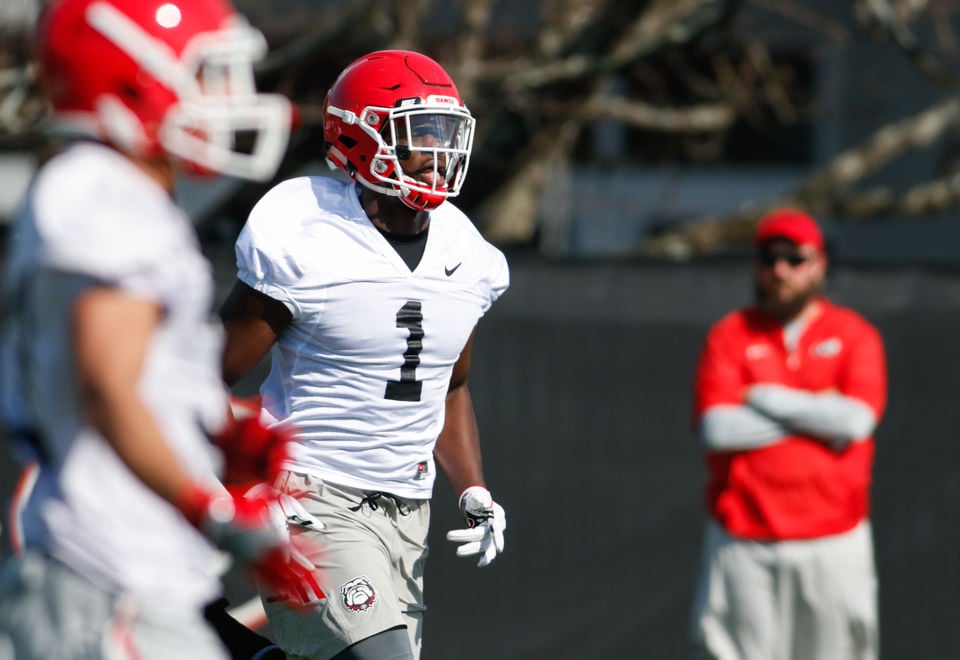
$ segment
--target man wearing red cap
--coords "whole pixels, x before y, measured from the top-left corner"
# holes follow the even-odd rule
[[[832,304],[820,294],[827,266],[823,235],[815,220],[801,211],[780,208],[761,219],[754,240],[755,304],[729,314],[711,327],[698,363],[694,389],[694,421],[705,448],[709,477],[706,498],[710,518],[706,532],[703,563],[693,611],[693,639],[700,655],[725,660],[782,660],[873,659],[878,656],[877,587],[869,513],[869,490],[874,450],[872,435],[886,404],[886,370],[883,343],[878,330],[853,310]]]

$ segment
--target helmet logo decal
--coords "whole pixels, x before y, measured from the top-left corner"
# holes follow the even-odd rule
[[[443,95],[431,95],[427,97],[427,104],[446,105],[457,107],[462,106],[461,102],[457,98]]]
[[[408,107],[421,105],[424,101],[419,97],[412,97],[400,99],[396,102],[394,107],[399,108],[408,108]]]

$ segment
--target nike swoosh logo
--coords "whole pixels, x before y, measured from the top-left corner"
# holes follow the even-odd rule
[[[449,268],[445,267],[444,269],[446,276],[450,276],[462,265],[462,261],[451,268]]]

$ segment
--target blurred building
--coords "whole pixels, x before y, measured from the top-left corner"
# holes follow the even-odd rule
[[[39,0],[5,0],[0,5],[0,30],[4,31],[21,29],[32,24],[37,12],[40,3]]]

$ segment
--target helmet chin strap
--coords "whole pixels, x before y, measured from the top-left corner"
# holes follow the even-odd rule
[[[150,142],[139,119],[117,98],[111,95],[105,95],[96,100],[96,110],[101,120],[101,136],[116,146],[126,151],[140,155],[144,155]]]
[[[407,206],[412,209],[418,211],[430,211],[440,206],[446,198],[446,184],[441,188],[438,187],[438,192],[432,194],[421,190],[399,184],[395,186],[398,191],[400,200]]]

